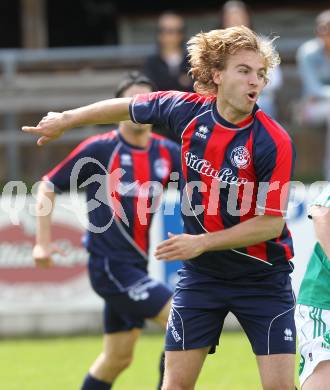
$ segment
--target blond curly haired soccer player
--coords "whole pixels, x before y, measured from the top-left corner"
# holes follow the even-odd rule
[[[180,258],[184,260],[174,297],[167,327],[165,380],[163,390],[188,390],[193,389],[207,354],[214,352],[220,336],[224,320],[229,311],[237,317],[249,339],[257,360],[263,388],[267,390],[294,390],[295,345],[294,300],[290,277],[293,253],[291,236],[284,221],[289,185],[292,176],[295,154],[290,137],[282,127],[259,109],[256,102],[267,81],[268,72],[279,63],[279,57],[271,42],[258,36],[248,28],[242,26],[196,34],[188,43],[191,68],[196,93],[165,91],[139,95],[132,99],[107,100],[73,110],[48,115],[35,127],[23,127],[24,131],[39,135],[38,145],[42,145],[63,134],[70,128],[93,123],[107,123],[131,118],[134,122],[165,124],[182,139],[181,156],[182,166],[181,199],[185,233],[178,235],[169,234],[169,238],[160,244],[156,251],[157,258],[167,261]]]

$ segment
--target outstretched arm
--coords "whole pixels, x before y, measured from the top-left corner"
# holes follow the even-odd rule
[[[330,233],[330,210],[328,207],[318,206],[312,206],[311,213],[314,225],[316,236],[318,240],[328,259],[330,260],[330,239],[329,241]]]
[[[38,190],[36,210],[37,211],[36,232],[36,242],[33,251],[33,257],[36,265],[40,267],[48,267],[53,264],[51,255],[55,253],[59,253],[63,254],[63,251],[52,243],[51,232],[51,218],[55,200],[55,192],[50,189],[46,182],[42,182],[39,186]]]
[[[89,105],[60,113],[50,112],[39,122],[37,126],[25,126],[21,129],[25,132],[41,136],[36,143],[40,146],[44,145],[53,140],[63,135],[66,130],[77,127],[86,125],[115,123],[130,119],[129,112],[129,105],[132,98],[116,98],[102,101]]]
[[[284,219],[280,216],[263,215],[257,216],[227,229],[219,231],[197,235],[191,235],[187,234],[175,235],[170,234],[168,240],[164,241],[157,247],[155,255],[157,259],[170,261],[176,259],[187,260],[196,257],[205,252],[232,249],[254,245],[279,236],[284,228]]]

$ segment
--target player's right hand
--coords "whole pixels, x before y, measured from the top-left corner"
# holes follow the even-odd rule
[[[45,116],[44,116],[37,126],[33,127],[34,126],[23,126],[22,129],[24,132],[41,136],[37,141],[37,144],[40,146],[44,145],[51,141],[56,139],[63,135],[66,129],[64,122],[63,113],[50,112]]]
[[[65,255],[64,251],[59,247],[55,244],[44,245],[36,244],[33,249],[32,255],[36,266],[40,268],[48,268],[54,265],[53,258],[52,260],[52,255],[56,253],[63,255]]]

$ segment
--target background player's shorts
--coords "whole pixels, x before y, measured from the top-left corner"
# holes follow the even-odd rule
[[[214,352],[215,347],[218,343],[226,315],[231,312],[236,316],[248,337],[255,355],[261,355],[287,353],[294,354],[296,349],[296,336],[294,320],[294,312],[295,300],[291,285],[290,275],[286,273],[275,273],[256,280],[251,279],[241,282],[224,281],[189,269],[183,269],[179,271],[180,278],[175,291],[167,328],[165,349],[169,351],[174,350],[196,349],[211,346],[210,353]]]
[[[300,384],[302,385],[305,381],[313,372],[319,363],[326,360],[330,360],[330,311],[310,306],[298,304],[295,313],[295,318],[297,330],[299,352],[301,356],[300,358],[299,373]]]
[[[123,263],[121,264],[114,264],[109,258],[95,257],[90,258],[88,266],[90,281],[95,292],[105,300],[104,317],[104,325],[105,333],[111,333],[130,330],[134,328],[143,328],[145,319],[152,318],[158,315],[161,310],[172,296],[172,291],[163,284],[149,277],[147,271],[136,264]]]

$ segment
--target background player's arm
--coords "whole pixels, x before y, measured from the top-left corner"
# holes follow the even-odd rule
[[[313,206],[311,209],[311,215],[313,220],[315,232],[318,240],[328,259],[330,259],[330,210],[328,207],[320,206]]]
[[[36,243],[33,249],[33,257],[36,265],[40,267],[48,267],[53,264],[51,254],[58,253],[64,254],[62,250],[52,243],[51,232],[51,223],[52,213],[54,206],[56,194],[55,193],[46,182],[41,182],[38,189],[36,209],[37,213],[36,222]]]
[[[93,104],[60,113],[50,112],[35,127],[31,126],[23,126],[22,131],[41,136],[38,140],[38,145],[43,145],[63,135],[65,131],[69,129],[86,125],[115,123],[131,119],[130,118],[129,111],[129,105],[131,101],[131,98],[120,98],[101,101]]]
[[[156,255],[157,259],[172,260],[179,258],[185,260],[193,258],[205,252],[232,249],[253,245],[278,237],[281,233],[285,223],[282,216],[264,215],[257,216],[234,226],[230,228],[215,232],[198,235],[190,235],[186,234],[176,235],[170,235],[169,239],[163,242],[157,247]]]

